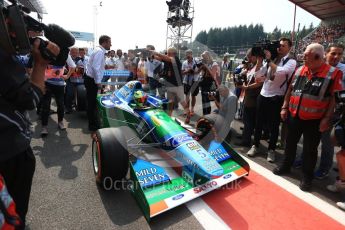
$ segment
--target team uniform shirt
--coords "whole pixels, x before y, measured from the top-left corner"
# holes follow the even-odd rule
[[[106,50],[101,46],[97,46],[94,51],[91,55],[87,64],[86,73],[90,78],[93,78],[96,84],[100,84],[102,80],[103,76],[103,73],[105,69],[105,56]]]
[[[288,58],[288,55],[287,55],[281,59],[277,66],[277,70],[274,74],[274,79],[270,80],[269,76],[271,76],[271,68],[269,67],[267,72],[267,76],[265,80],[261,91],[260,94],[265,97],[284,96],[287,88],[288,80],[292,75],[296,68],[297,62],[293,59],[289,59],[284,65],[284,61]]]
[[[183,84],[193,85],[193,81],[196,82],[200,81],[199,80],[199,74],[184,74],[183,77]],[[192,62],[190,62],[187,60],[185,60],[182,64],[182,72],[186,71],[184,70],[193,69],[195,73],[199,69],[196,67],[196,63],[194,58],[193,57]]]
[[[46,79],[46,83],[53,84],[51,85],[63,86],[66,84],[64,79],[62,77],[64,73],[64,66],[60,66],[48,65],[48,66],[45,73]],[[68,68],[75,68],[76,66],[76,65],[70,55],[68,55],[68,57],[66,61]]]

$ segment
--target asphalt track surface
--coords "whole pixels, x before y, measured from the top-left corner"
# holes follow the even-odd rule
[[[66,131],[59,131],[57,127],[57,115],[52,113],[48,127],[49,135],[45,138],[40,137],[40,124],[35,113],[31,113],[34,130],[32,145],[36,159],[36,169],[33,182],[29,210],[27,218],[27,228],[32,230],[41,229],[170,229],[202,229],[203,227],[185,204],[153,218],[148,224],[142,213],[128,189],[105,191],[96,185],[92,168],[91,151],[91,141],[90,134],[87,128],[86,112],[74,112],[65,116]],[[312,194],[334,206],[336,201],[341,201],[344,196],[326,191],[325,186],[334,182],[335,174],[334,171],[330,177],[321,181],[315,181]],[[266,154],[258,154],[253,160],[270,171],[277,165],[266,162]],[[283,178],[295,184],[299,183],[300,170],[293,170],[292,174]],[[213,209],[217,211],[217,204],[224,201],[211,195],[205,199]],[[251,220],[246,220],[246,216],[237,216],[241,221],[235,229],[252,229],[248,225]],[[241,122],[235,121],[233,125],[233,131],[231,142],[237,142],[236,136],[240,133]],[[239,153],[245,154],[248,148],[234,146]],[[283,158],[281,149],[277,155],[277,163]],[[235,196],[241,196],[241,189],[231,192]],[[220,209],[221,217],[226,214],[229,209]],[[248,182],[245,177],[243,185],[247,186],[253,178]],[[198,117],[197,115],[192,118],[192,124]],[[262,141],[263,146],[267,145],[266,141]],[[199,109],[197,113],[201,114]]]

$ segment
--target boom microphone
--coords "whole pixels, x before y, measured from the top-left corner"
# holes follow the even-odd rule
[[[60,48],[60,52],[56,59],[51,62],[52,65],[61,66],[65,65],[65,63],[68,57],[69,51],[69,47],[73,46],[75,43],[75,39],[73,35],[72,34],[61,27],[55,24],[48,24],[47,26],[43,24],[43,28],[45,37],[49,40],[57,44]]]
[[[74,45],[75,43],[75,39],[73,35],[69,32],[64,29],[58,25],[54,24],[49,24],[46,26],[47,25],[43,25],[44,33],[45,37],[49,40],[55,43],[60,47],[70,47]]]

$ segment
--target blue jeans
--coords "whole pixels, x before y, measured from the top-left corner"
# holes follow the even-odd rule
[[[331,141],[331,130],[329,130],[322,133],[321,134],[321,157],[320,161],[319,170],[324,172],[328,172],[331,168],[333,164],[334,148]]]
[[[80,83],[72,82],[69,80],[66,81],[65,98],[65,106],[67,111],[72,111],[72,105],[73,101],[75,98],[75,91],[77,86],[82,84],[84,83]]]

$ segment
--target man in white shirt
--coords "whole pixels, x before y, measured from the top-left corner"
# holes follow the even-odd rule
[[[122,51],[123,50],[119,49],[116,51],[117,57],[115,61],[116,66],[116,70],[125,70],[124,62],[124,58],[122,52]]]
[[[116,61],[115,52],[114,50],[110,50],[109,53],[110,57],[108,58],[106,58],[105,63],[105,69],[116,69]]]
[[[102,35],[99,39],[99,46],[96,47],[94,51],[91,55],[87,64],[86,73],[85,77],[84,82],[86,88],[88,105],[87,113],[88,117],[89,125],[89,131],[94,132],[99,128],[99,124],[97,116],[97,108],[96,99],[98,90],[101,89],[101,82],[103,77],[103,73],[105,69],[105,56],[106,50],[109,50],[111,46],[111,38],[106,35]]]
[[[268,67],[267,75],[262,77],[264,83],[257,101],[257,111],[254,138],[254,144],[247,154],[250,156],[254,156],[259,150],[259,146],[264,124],[266,121],[270,134],[267,161],[274,162],[275,158],[275,149],[279,133],[280,117],[280,113],[289,80],[295,70],[297,62],[293,59],[289,58],[289,53],[292,46],[291,40],[287,38],[281,38],[279,41],[280,45],[277,51],[278,55],[276,59],[271,61],[271,54],[267,49],[265,52],[267,63],[266,69]]]

